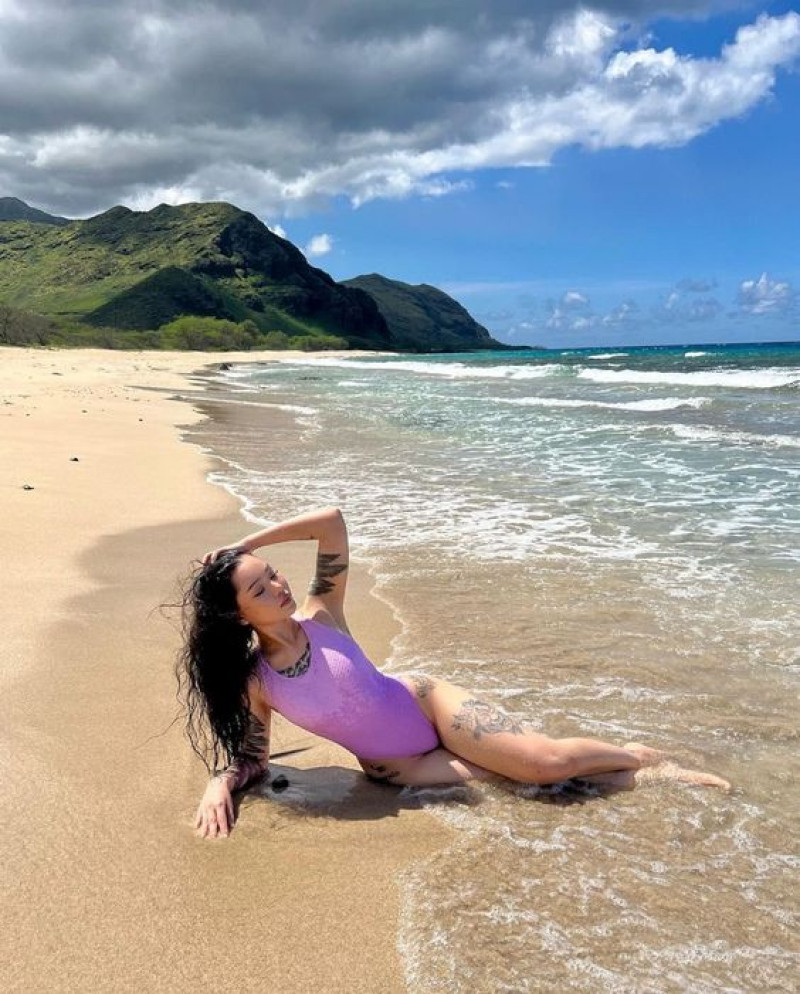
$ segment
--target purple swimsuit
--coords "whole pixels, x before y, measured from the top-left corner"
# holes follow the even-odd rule
[[[377,759],[406,757],[430,751],[439,745],[438,734],[407,687],[400,681],[381,673],[366,656],[352,637],[319,622],[293,616],[304,630],[311,647],[311,659],[306,671],[296,677],[287,677],[272,669],[264,659],[262,664],[268,699],[271,706],[290,721],[304,729],[336,742],[363,759]]]

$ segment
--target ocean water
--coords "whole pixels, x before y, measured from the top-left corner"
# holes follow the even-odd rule
[[[433,991],[730,992],[800,991],[800,816],[798,736],[800,662],[800,344],[488,353],[422,357],[328,358],[236,367],[207,381],[209,418],[191,436],[221,459],[213,480],[240,496],[250,517],[270,522],[321,504],[339,503],[347,515],[353,555],[365,563],[403,626],[388,660],[374,660],[390,673],[424,672],[463,685],[552,735],[582,734],[654,745],[733,781],[732,794],[661,782],[607,798],[482,784],[413,793],[420,804],[458,829],[453,847],[405,874],[400,944],[411,994]]]

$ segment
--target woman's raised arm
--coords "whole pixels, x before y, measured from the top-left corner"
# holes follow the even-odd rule
[[[346,627],[344,616],[344,605],[349,563],[349,546],[347,528],[341,511],[335,507],[325,507],[289,519],[248,535],[234,545],[206,553],[203,563],[213,562],[220,554],[228,549],[236,549],[250,553],[261,547],[286,542],[304,540],[317,540],[318,546],[315,575],[308,590],[308,596],[329,612],[337,624]]]

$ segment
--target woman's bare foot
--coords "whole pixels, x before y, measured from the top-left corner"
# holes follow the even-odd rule
[[[624,749],[638,758],[641,764],[641,768],[652,767],[671,760],[665,752],[651,748],[637,742],[631,742],[624,745]]]
[[[722,778],[710,773],[681,767],[665,753],[645,746],[639,743],[627,743],[624,748],[638,757],[642,765],[635,775],[636,784],[647,782],[664,781],[682,782],[701,786],[714,787],[727,791],[731,790],[731,784]]]
[[[715,787],[729,792],[731,788],[730,783],[722,778],[710,773],[681,767],[673,762],[667,761],[656,765],[642,768],[635,774],[637,784],[649,782],[664,781],[680,782],[707,787]]]

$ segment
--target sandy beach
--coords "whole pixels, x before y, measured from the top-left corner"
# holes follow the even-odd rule
[[[409,993],[648,992],[795,991],[800,960],[797,898],[790,891],[797,859],[797,722],[798,474],[797,347],[676,349],[441,356],[284,362],[208,376],[203,421],[186,430],[190,441],[218,459],[212,479],[239,497],[257,518],[286,518],[309,504],[337,502],[347,509],[354,558],[365,564],[399,626],[383,668],[392,675],[420,671],[461,686],[554,736],[591,736],[618,743],[637,740],[732,781],[731,793],[656,780],[612,797],[548,795],[523,785],[470,785],[465,797],[439,790],[415,795],[430,816],[454,832],[453,841],[403,875],[400,941]]]
[[[0,592],[3,646],[2,679],[3,885],[6,922],[2,935],[5,987],[13,991],[263,991],[404,992],[403,967],[396,943],[399,908],[398,872],[447,844],[451,830],[386,789],[366,781],[351,755],[277,719],[273,744],[275,768],[287,773],[291,788],[277,796],[265,786],[249,791],[229,840],[200,840],[192,833],[193,817],[207,777],[177,722],[173,657],[179,639],[176,612],[157,609],[177,598],[176,580],[205,549],[233,540],[249,528],[232,496],[205,482],[212,460],[181,438],[180,428],[202,417],[184,398],[202,389],[190,376],[206,364],[280,358],[280,354],[125,353],[4,348],[0,353],[3,513],[0,528],[5,567]],[[347,604],[352,628],[378,665],[397,627],[389,609],[370,595],[370,576],[355,572]],[[313,548],[281,546],[274,556],[297,591],[304,588],[313,566]]]

